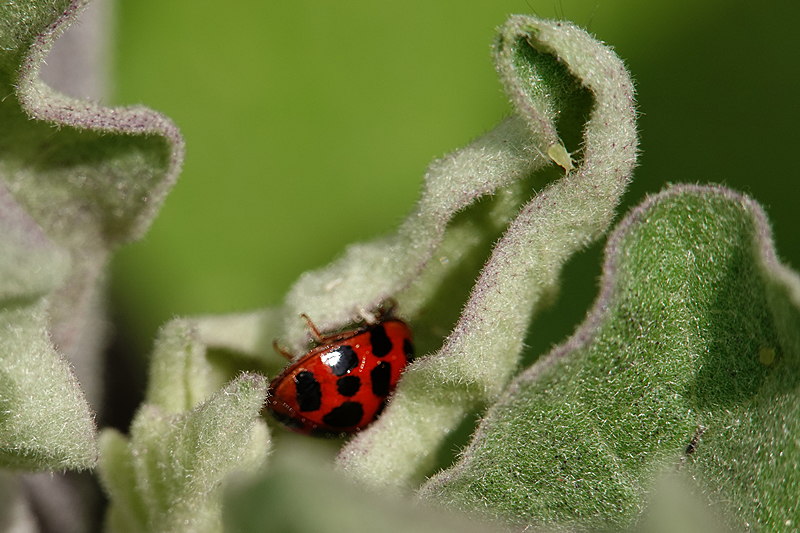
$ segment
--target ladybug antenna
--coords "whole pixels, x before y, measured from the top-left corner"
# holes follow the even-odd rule
[[[279,344],[276,338],[274,341],[273,339],[273,349],[279,354],[283,356],[287,359],[291,361],[294,357],[290,352],[279,345]]]
[[[317,343],[323,342],[325,338],[317,328],[309,317],[304,313],[299,315],[306,320],[308,326],[312,333],[312,335]]]

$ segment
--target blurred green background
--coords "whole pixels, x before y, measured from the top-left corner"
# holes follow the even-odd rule
[[[225,2],[178,0],[118,0],[114,104],[142,103],[171,117],[182,129],[188,148],[183,174],[145,240],[120,250],[113,262],[112,301],[116,333],[115,352],[141,357],[149,352],[158,326],[175,316],[235,312],[277,304],[301,272],[327,264],[349,243],[389,233],[415,203],[427,164],[490,129],[509,109],[489,57],[495,29],[513,12],[572,20],[613,46],[629,67],[636,82],[640,113],[641,159],[621,212],[671,182],[718,182],[751,194],[765,206],[774,225],[779,254],[796,268],[800,267],[800,247],[794,239],[800,216],[800,173],[797,169],[800,78],[800,2],[689,1],[651,2],[612,0],[531,0],[375,2],[362,0],[343,2],[232,0]],[[539,340],[542,350],[571,332],[595,296],[602,243],[568,265],[561,303],[533,327],[548,334]]]

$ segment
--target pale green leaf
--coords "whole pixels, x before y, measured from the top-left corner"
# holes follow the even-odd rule
[[[244,374],[188,412],[172,414],[155,405],[145,404],[138,412],[131,428],[130,441],[113,429],[104,430],[100,437],[101,458],[99,468],[100,478],[111,500],[106,516],[107,528],[118,533],[132,532],[174,531],[199,532],[221,531],[222,491],[224,478],[233,472],[254,472],[263,465],[269,448],[269,434],[265,424],[258,417],[265,399],[267,383],[262,375]]]
[[[100,355],[106,342],[104,283],[105,269],[114,246],[138,238],[146,231],[178,174],[183,158],[183,141],[176,127],[166,118],[144,107],[108,108],[93,102],[69,98],[50,89],[38,79],[39,68],[54,41],[74,19],[86,3],[80,0],[35,0],[0,4],[0,168],[0,295],[5,309],[0,320],[0,400],[5,408],[0,427],[3,464],[33,469],[91,468],[96,457],[93,416],[86,401],[99,406],[102,392]]]
[[[0,311],[0,320],[3,326],[0,330],[0,466],[32,470],[92,469],[97,459],[96,432],[93,416],[69,364],[52,347],[48,332],[48,300],[41,298],[32,303],[16,304],[6,301]]]
[[[23,299],[42,296],[57,288],[62,283],[70,265],[70,259],[67,251],[56,245],[44,234],[39,226],[14,200],[5,188],[0,185],[0,301]]]
[[[496,66],[520,117],[529,124],[532,145],[541,153],[560,145],[554,120],[583,101],[585,87],[595,100],[585,126],[582,152],[577,169],[540,191],[519,213],[495,247],[455,327],[440,351],[419,361],[406,372],[393,400],[378,422],[349,442],[339,456],[339,465],[350,474],[377,486],[412,485],[428,472],[442,440],[457,427],[467,412],[496,399],[516,368],[532,314],[548,302],[556,287],[561,266],[572,254],[600,236],[608,226],[634,166],[637,146],[632,82],[623,65],[612,51],[572,24],[516,16],[501,29],[495,47]]]
[[[129,439],[110,429],[101,434],[100,477],[111,501],[106,520],[112,531],[217,531],[221,528],[220,485],[230,472],[258,469],[264,462],[271,442],[267,428],[259,416],[266,397],[267,381],[262,375],[244,374],[217,391],[217,377],[206,357],[206,347],[191,320],[175,319],[160,330],[151,359],[150,374],[145,402],[137,413],[132,425]]]
[[[206,359],[206,348],[199,338],[196,330],[187,319],[175,319],[160,330],[150,361],[150,371],[145,401],[160,408],[167,413],[180,413],[191,409],[211,394],[216,388],[212,382],[212,370]]]
[[[280,452],[282,459],[260,478],[233,484],[226,495],[224,516],[225,530],[232,533],[281,532],[325,533],[330,532],[410,533],[414,532],[443,533],[476,533],[501,532],[505,529],[452,513],[439,512],[416,505],[408,499],[384,495],[370,491],[337,473],[319,457],[319,453],[306,443],[292,441],[290,446]]]
[[[615,204],[627,181],[635,156],[635,127],[633,123],[632,85],[620,61],[604,47],[573,26],[564,25],[565,45],[557,38],[546,46],[562,47],[556,53],[535,51],[524,39],[538,23],[546,34],[550,23],[527,17],[514,17],[504,28],[495,50],[495,61],[502,80],[515,108],[515,114],[466,147],[432,163],[428,169],[420,200],[396,233],[380,241],[350,246],[342,257],[324,269],[306,274],[295,284],[286,298],[285,313],[286,342],[296,350],[304,346],[308,338],[303,321],[297,319],[298,314],[308,312],[322,329],[332,329],[357,320],[388,298],[397,298],[403,315],[413,318],[431,304],[440,285],[474,249],[486,242],[494,242],[525,202],[533,195],[532,186],[541,187],[547,181],[532,179],[533,173],[550,164],[552,159],[548,154],[553,146],[564,146],[556,127],[561,125],[578,151],[584,119],[582,113],[591,103],[591,92],[613,90],[620,99],[614,106],[623,106],[613,114],[614,134],[622,134],[614,161],[619,163]],[[603,87],[591,87],[586,73],[574,67],[581,62],[600,61],[601,68],[616,70],[610,80],[602,79]],[[480,200],[498,194],[497,198],[461,219],[455,215]],[[576,56],[575,47],[593,47]],[[549,43],[546,35],[541,43]]]

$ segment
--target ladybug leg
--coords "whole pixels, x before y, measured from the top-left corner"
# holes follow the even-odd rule
[[[273,341],[273,349],[279,354],[291,361],[294,357],[294,355],[290,353],[278,344],[278,343],[277,339]]]

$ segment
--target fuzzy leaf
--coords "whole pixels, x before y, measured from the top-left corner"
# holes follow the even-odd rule
[[[389,297],[394,297],[420,279],[422,271],[445,240],[458,239],[462,254],[483,241],[486,228],[466,222],[454,231],[446,226],[456,213],[478,200],[517,180],[528,178],[532,172],[548,164],[524,122],[517,117],[511,117],[465,148],[431,165],[425,178],[425,186],[420,202],[394,235],[378,241],[348,246],[343,256],[324,269],[304,274],[287,295],[285,307],[285,342],[298,351],[308,343],[308,331],[298,315],[312,309],[314,322],[325,331],[360,319],[360,312],[372,310]],[[413,316],[426,302],[421,296],[430,296],[435,285],[429,284],[428,290],[417,291],[418,296],[401,303],[405,314]],[[504,211],[508,203],[515,207],[527,196],[528,192],[512,191],[523,195],[508,202],[499,202],[495,208]],[[440,281],[458,262],[449,261],[440,274],[431,278],[432,283]],[[498,216],[505,222],[512,213]]]
[[[225,477],[232,472],[257,470],[264,462],[269,448],[269,435],[265,424],[258,417],[266,395],[267,382],[262,375],[244,374],[188,412],[172,414],[154,404],[145,404],[138,412],[131,428],[130,441],[113,429],[103,430],[100,439],[101,457],[99,468],[101,480],[112,501],[106,516],[107,529],[117,532],[185,531],[190,532],[221,531],[222,486]]]
[[[292,531],[308,533],[338,531],[373,533],[449,532],[474,533],[504,531],[494,525],[487,525],[466,517],[438,512],[415,505],[405,499],[384,496],[368,491],[342,476],[337,474],[314,453],[307,444],[297,442],[281,454],[282,460],[259,479],[233,485],[226,495],[224,517],[226,531],[240,533],[271,531]]]
[[[98,404],[101,395],[97,359],[103,347],[104,331],[102,281],[109,254],[114,245],[136,239],[145,232],[178,175],[183,157],[183,141],[175,125],[160,115],[143,107],[107,108],[89,101],[72,99],[52,90],[38,79],[39,68],[54,41],[75,18],[86,2],[81,0],[34,0],[0,5],[0,84],[5,88],[0,105],[0,189],[41,228],[42,232],[60,249],[66,260],[56,263],[61,284],[54,287],[50,301],[51,331],[54,342],[73,364],[91,403]],[[15,283],[31,284],[42,273],[28,268]],[[36,241],[31,241],[32,253],[39,253]]]
[[[45,295],[58,287],[62,282],[70,266],[69,254],[62,248],[56,245],[44,234],[39,226],[14,200],[6,189],[0,185],[0,301],[32,298]]]
[[[206,357],[206,347],[192,321],[177,318],[162,328],[154,348],[145,403],[138,412],[132,425],[130,440],[113,430],[105,430],[101,436],[100,476],[112,502],[106,520],[110,529],[116,531],[220,531],[220,484],[226,475],[237,470],[255,469],[263,464],[270,445],[270,438],[265,424],[258,416],[265,400],[267,384],[263,376],[245,373],[217,392],[214,372]]]
[[[38,75],[42,62],[54,41],[76,17],[86,0],[34,0],[4,4],[0,9],[2,28],[0,43],[0,81],[8,90],[0,106],[0,145],[2,149],[2,175],[12,192],[49,234],[70,244],[88,246],[94,238],[106,245],[129,241],[143,235],[175,180],[183,158],[183,141],[176,127],[168,119],[144,107],[106,108],[89,101],[72,99],[54,91],[39,80]]]
[[[93,467],[97,459],[96,436],[94,418],[69,364],[52,347],[48,333],[48,300],[41,298],[34,303],[18,305],[5,301],[0,316],[3,326],[0,330],[0,466],[32,470],[84,469]]]
[[[678,186],[650,199],[630,213],[609,240],[601,294],[585,322],[570,340],[518,377],[485,416],[472,443],[455,466],[431,479],[421,490],[421,497],[456,509],[471,510],[516,522],[590,528],[626,527],[635,523],[643,511],[646,496],[665,473],[685,470],[703,500],[727,517],[733,529],[779,531],[797,520],[800,480],[796,464],[800,451],[800,278],[777,261],[764,213],[753,200],[721,187]]]
[[[561,266],[575,252],[597,238],[607,229],[635,163],[637,141],[632,84],[624,66],[612,51],[570,23],[547,21],[516,15],[501,30],[495,46],[497,68],[521,120],[528,124],[531,144],[539,153],[558,153],[559,162],[568,168],[572,164],[555,145],[560,147],[554,118],[583,100],[585,87],[595,100],[584,129],[583,148],[578,168],[545,188],[525,206],[497,244],[478,281],[455,328],[440,351],[409,367],[389,407],[378,422],[351,441],[342,451],[338,464],[350,474],[377,486],[414,484],[427,472],[442,440],[459,425],[466,412],[497,398],[518,364],[523,339],[533,312],[544,305],[555,290]]]
[[[196,317],[189,319],[195,328],[203,343],[208,347],[228,350],[250,355],[262,357],[273,354],[273,342],[278,336],[280,332],[280,309],[269,308],[247,313],[229,315]]]
[[[453,296],[453,284],[470,287],[475,271],[485,259],[485,248],[497,241],[525,203],[553,177],[536,172],[555,162],[572,170],[572,159],[564,145],[572,145],[580,157],[590,154],[596,168],[588,179],[586,171],[573,175],[569,183],[608,178],[610,198],[600,198],[600,189],[592,188],[580,206],[598,199],[590,210],[591,227],[575,235],[581,246],[603,231],[629,179],[636,152],[633,89],[623,65],[611,51],[571,24],[541,21],[532,17],[512,17],[495,49],[497,67],[517,112],[468,146],[432,163],[426,174],[421,200],[393,235],[380,240],[352,245],[328,267],[304,274],[290,291],[282,309],[228,317],[199,319],[197,326],[215,346],[232,349],[268,359],[271,340],[282,330],[281,344],[301,354],[311,339],[301,313],[308,313],[321,331],[333,331],[363,319],[387,299],[396,299],[402,317],[413,319],[424,314],[431,323],[420,329],[425,345],[438,345],[453,321],[436,316],[457,311],[459,304],[454,298],[440,298],[443,293]],[[565,37],[545,36],[539,44],[544,53],[535,49],[526,41],[529,31],[540,23],[545,34],[556,27]],[[594,111],[594,125],[583,139],[581,135],[590,107],[598,97],[604,98],[603,109]],[[236,329],[237,335],[225,334],[226,328]],[[580,146],[591,142],[591,152]],[[560,47],[557,54],[546,47]],[[560,190],[574,186],[561,184]],[[283,326],[276,324],[283,316]],[[584,222],[576,218],[571,224]]]
[[[179,413],[190,410],[210,395],[215,389],[211,379],[211,368],[206,359],[206,348],[199,338],[196,330],[187,319],[176,319],[162,328],[159,333],[150,362],[150,373],[145,401],[160,408],[167,413]]]
[[[537,51],[524,39],[536,24],[550,24],[531,17],[513,17],[503,30],[495,50],[495,64],[515,108],[515,114],[469,145],[431,164],[427,172],[420,201],[395,234],[380,241],[350,246],[342,257],[324,269],[305,274],[290,291],[285,304],[285,341],[298,352],[308,341],[308,334],[298,314],[313,311],[313,318],[320,328],[330,330],[355,321],[388,298],[397,299],[405,317],[414,318],[436,302],[437,291],[470,252],[484,244],[494,242],[532,194],[532,188],[542,188],[543,182],[532,177],[535,172],[555,161],[569,170],[573,168],[561,136],[569,136],[570,142],[578,152],[585,118],[582,113],[591,103],[591,93],[599,87],[590,87],[572,62],[578,41],[567,44],[542,40],[542,47],[561,46],[557,54],[550,50]],[[622,64],[604,48],[586,53],[603,55],[600,68],[608,68],[611,81],[604,84],[607,88],[616,87],[621,101],[608,103],[619,108],[609,132],[622,133],[616,159],[621,182],[613,203],[617,203],[635,156],[635,126],[633,122],[632,86]],[[456,214],[495,194],[488,208],[471,210],[471,215],[459,218]],[[586,36],[585,32],[565,24],[563,33],[574,30]],[[435,253],[440,261],[431,261]]]
[[[38,79],[39,68],[53,43],[87,3],[81,0],[33,0],[22,2],[4,2],[0,7],[0,82],[4,96],[0,101],[0,298],[5,302],[0,343],[0,397],[6,414],[0,422],[4,464],[33,469],[88,468],[96,458],[93,416],[86,401],[98,406],[102,390],[99,359],[105,341],[103,277],[112,247],[137,238],[146,230],[178,175],[183,156],[183,142],[176,127],[167,119],[144,107],[106,108],[92,102],[72,99],[56,92]],[[74,365],[80,389],[67,359]]]
[[[413,318],[431,301],[443,278],[447,276],[469,250],[486,241],[488,232],[496,241],[496,226],[504,228],[531,194],[530,188],[518,187],[520,181],[530,179],[534,172],[552,163],[551,153],[566,154],[556,123],[567,129],[582,128],[585,117],[577,116],[590,99],[584,85],[591,91],[604,90],[589,85],[588,72],[581,72],[574,63],[591,59],[594,67],[605,68],[612,81],[601,80],[609,91],[613,86],[620,101],[606,104],[619,108],[609,132],[622,133],[620,151],[628,152],[616,157],[620,193],[613,197],[615,205],[627,180],[627,175],[635,157],[635,129],[632,118],[632,87],[627,74],[615,55],[572,25],[564,24],[565,44],[555,37],[551,43],[546,35],[540,42],[542,48],[560,47],[557,53],[550,49],[537,51],[525,39],[540,24],[544,35],[551,31],[553,24],[530,17],[514,17],[504,28],[495,50],[496,67],[515,108],[515,114],[469,145],[431,164],[427,172],[420,201],[395,234],[380,241],[350,246],[342,257],[324,269],[306,274],[295,284],[285,300],[286,342],[296,350],[307,344],[308,336],[303,321],[296,319],[300,313],[312,311],[317,325],[326,330],[351,323],[389,298],[397,298],[405,315]],[[478,215],[454,222],[455,214],[496,193],[501,196],[485,213],[478,209]],[[437,264],[431,260],[435,252],[458,248],[454,258]],[[575,56],[576,47],[591,46],[582,56]],[[571,166],[569,156],[559,158],[561,164]]]

